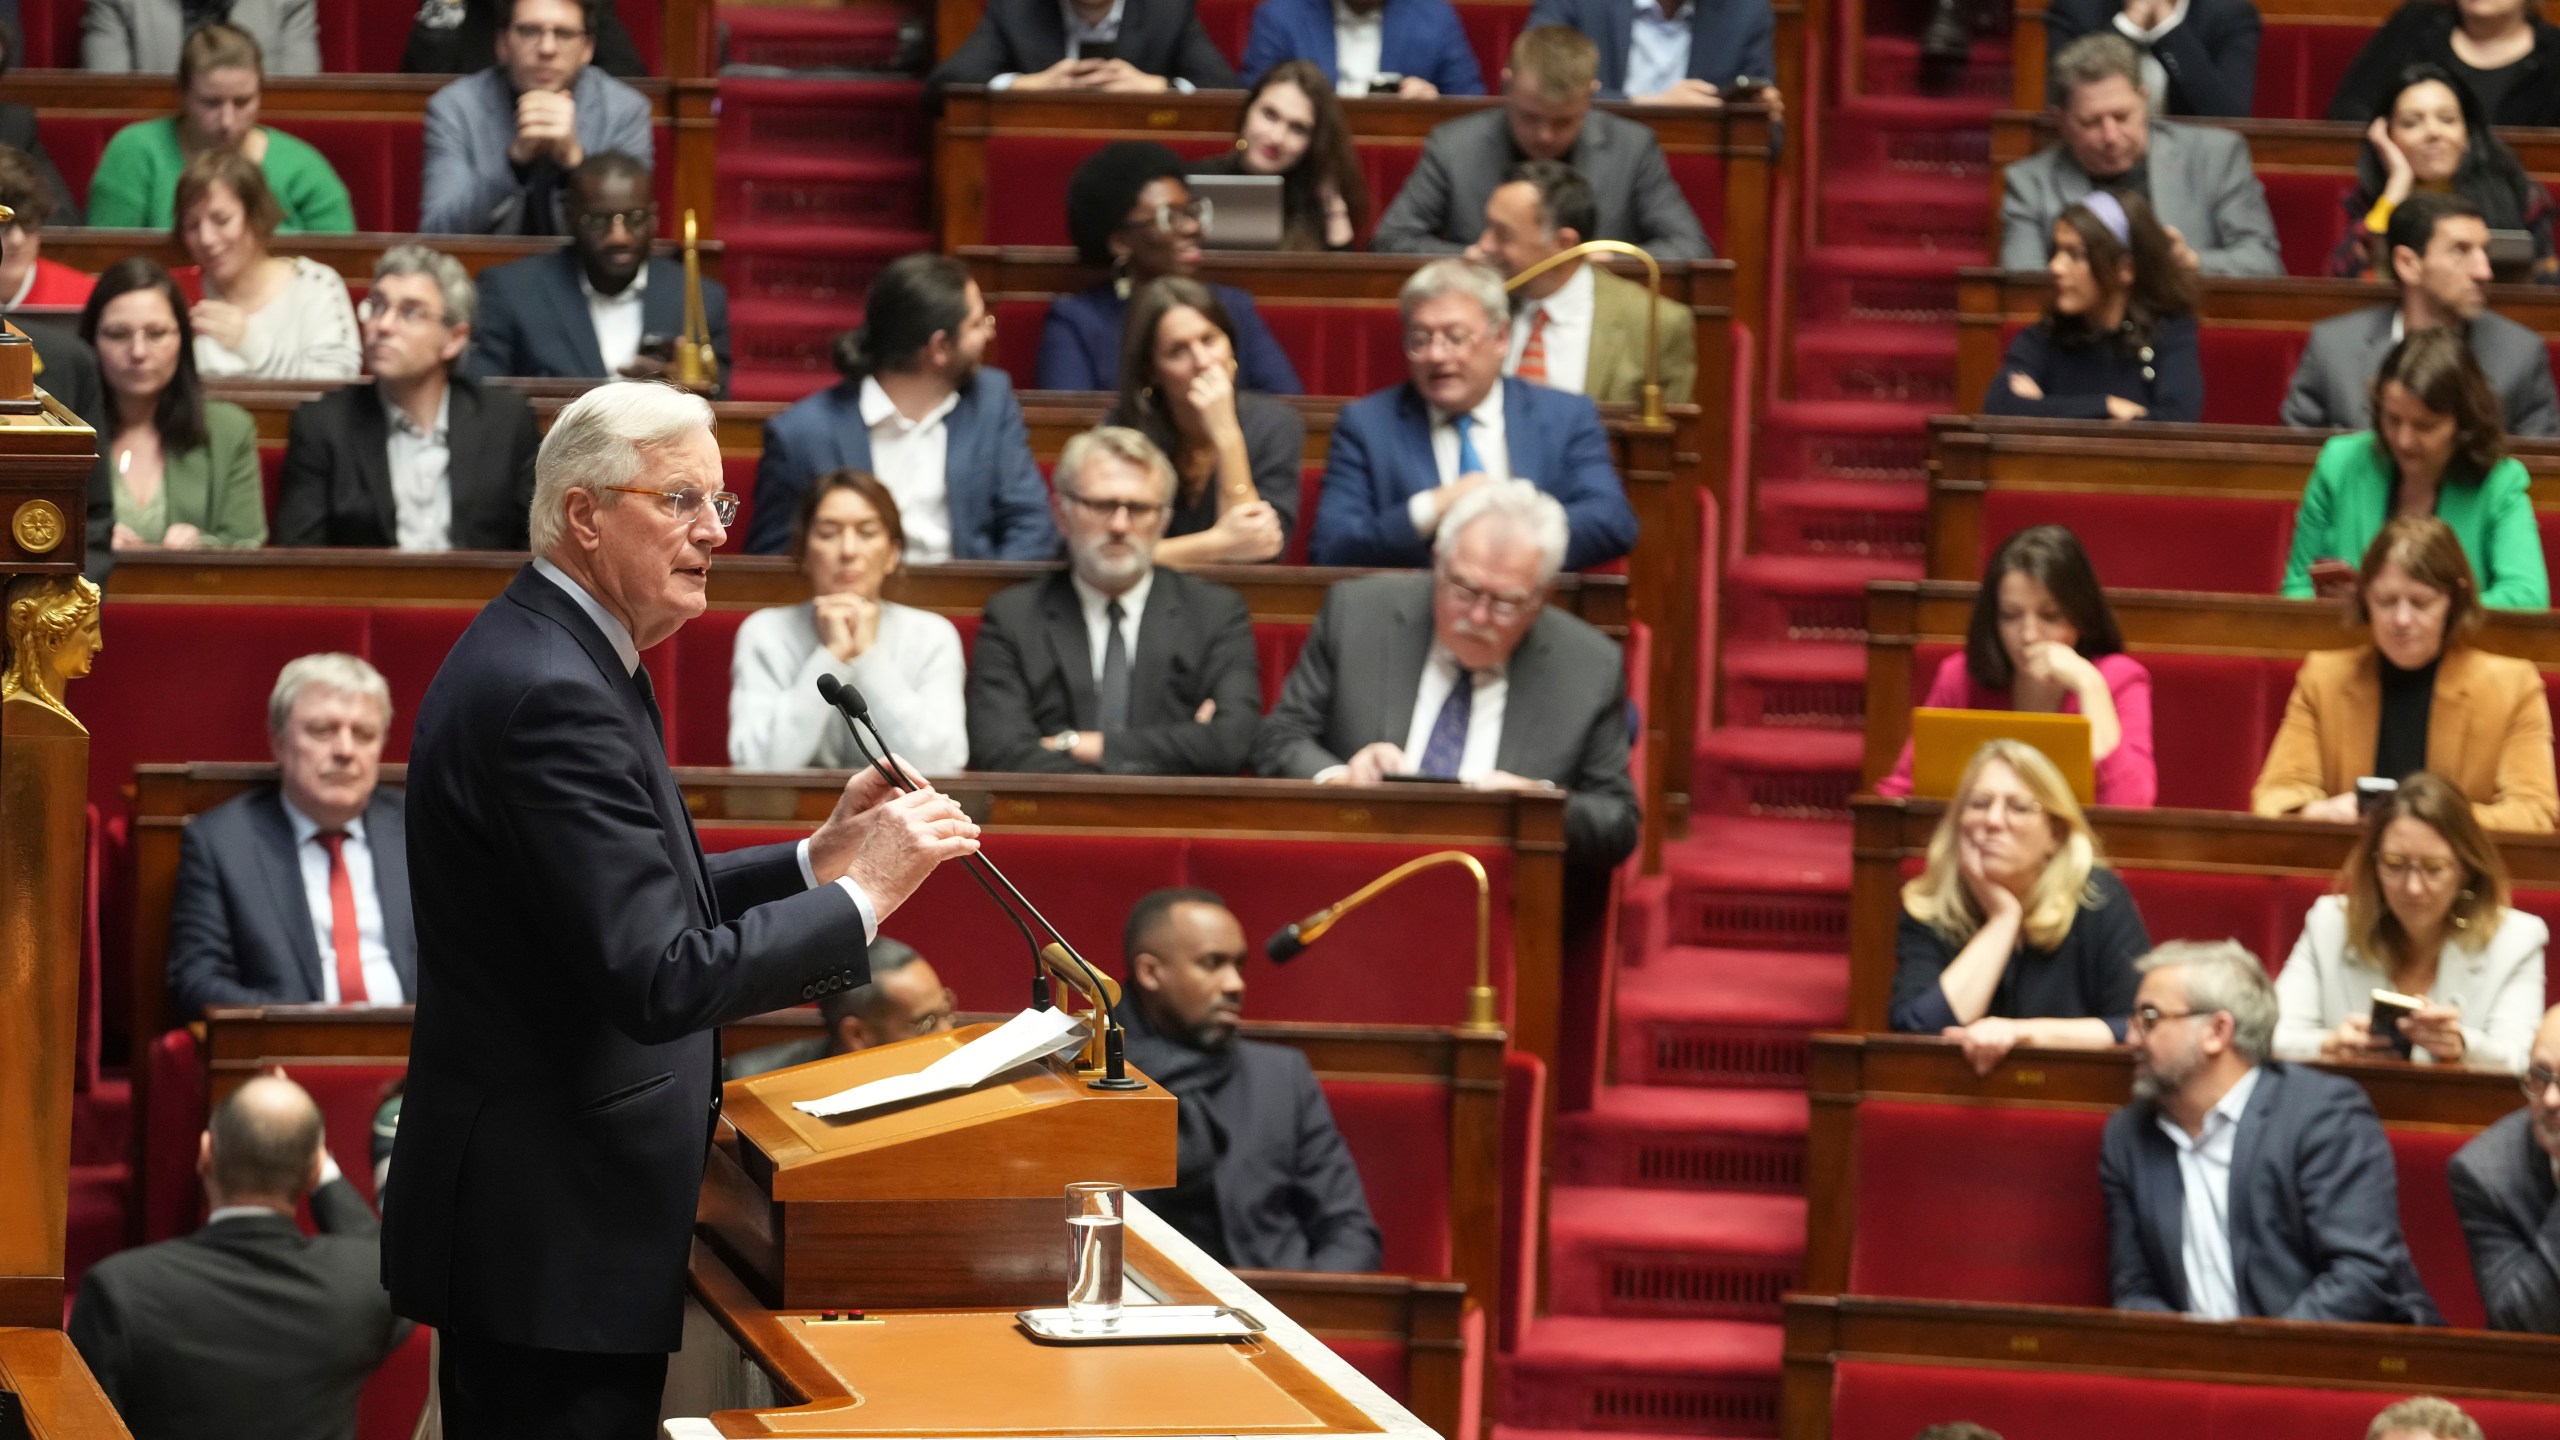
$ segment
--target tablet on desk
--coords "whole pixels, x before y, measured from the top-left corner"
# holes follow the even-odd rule
[[[2053,762],[2082,805],[2094,804],[2094,780],[2090,724],[2086,716],[2012,711],[1918,708],[1913,713],[1912,795],[1919,798],[1953,798],[1968,766],[1984,744],[1997,739],[2017,740],[2036,749]]]
[[[1285,224],[1282,203],[1282,177],[1271,175],[1229,175],[1195,174],[1186,179],[1194,199],[1208,202],[1201,244],[1207,248],[1226,250],[1273,250],[1279,248]]]

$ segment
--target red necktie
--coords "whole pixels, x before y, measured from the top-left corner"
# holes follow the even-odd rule
[[[332,936],[340,1004],[359,1005],[368,1002],[363,975],[354,892],[343,852],[344,831],[328,831],[315,836],[328,852]]]
[[[1543,330],[1547,314],[1542,304],[1532,315],[1529,333],[1514,373],[1515,377],[1525,382],[1544,385],[1548,379],[1543,341]]]

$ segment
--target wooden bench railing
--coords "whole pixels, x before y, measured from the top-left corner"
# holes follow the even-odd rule
[[[488,268],[556,250],[564,242],[549,237],[419,236],[394,232],[362,232],[346,235],[301,233],[278,238],[278,252],[310,257],[347,276],[352,294],[360,298],[370,284],[376,262],[393,246],[419,241],[458,260],[475,277]],[[148,256],[173,269],[195,263],[167,231],[112,228],[48,228],[43,236],[44,257],[95,275],[120,260],[135,255]],[[698,248],[705,278],[719,279],[723,245],[709,240]],[[299,385],[308,399],[311,382],[242,382]],[[675,255],[675,248],[662,242],[657,248],[660,254]]]

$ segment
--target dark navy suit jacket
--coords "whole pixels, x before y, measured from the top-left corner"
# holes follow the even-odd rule
[[[183,833],[178,880],[172,902],[167,974],[180,1019],[193,1020],[210,1005],[317,1004],[325,997],[322,962],[289,817],[276,787],[267,786],[226,802],[192,820]],[[401,791],[378,787],[364,811],[366,844],[371,851],[387,946],[407,999],[416,998],[416,933],[413,925]]]
[[[1122,338],[1128,303],[1107,283],[1053,299],[1044,327],[1037,359],[1036,388],[1044,390],[1117,391]],[[1282,395],[1300,395],[1304,388],[1289,358],[1269,332],[1248,293],[1227,285],[1210,285],[1234,323],[1233,349],[1240,368],[1236,381],[1240,388]]]
[[[1688,15],[1692,31],[1686,75],[1728,89],[1739,75],[1775,81],[1774,16],[1769,0],[1690,0]],[[1536,0],[1527,22],[1530,27],[1556,23],[1574,28],[1593,40],[1599,52],[1599,74],[1602,98],[1623,99],[1632,42],[1633,8],[1628,0]]]
[[[695,1207],[719,1106],[718,1025],[867,982],[867,946],[856,902],[838,886],[807,887],[791,843],[703,855],[643,688],[570,594],[528,565],[478,616],[446,658],[418,709],[406,809],[420,977],[406,1091],[384,1209],[384,1275],[399,1314],[496,1343],[590,1352],[666,1352],[678,1348]]]
[[[947,441],[945,481],[954,559],[1052,559],[1060,545],[1045,484],[1032,457],[1025,421],[1009,378],[1001,371],[982,368],[946,418]],[[792,405],[766,423],[746,549],[751,553],[781,553],[787,549],[794,515],[811,480],[842,467],[868,471],[872,463],[869,433],[860,416],[860,381],[847,380]]]
[[[1431,540],[1415,533],[1406,505],[1413,495],[1441,483],[1432,450],[1430,407],[1409,383],[1360,399],[1339,412],[1309,544],[1309,564],[1335,566],[1418,567],[1430,564]],[[1636,541],[1638,523],[1612,464],[1608,441],[1595,407],[1587,398],[1508,378],[1502,380],[1510,474],[1529,480],[1563,504],[1571,531],[1564,567],[1580,569],[1622,557]]]
[[[564,248],[491,268],[478,276],[479,296],[468,366],[472,375],[609,379],[573,249]],[[684,272],[680,261],[660,256],[648,259],[643,304],[643,336],[681,336],[684,326]],[[705,317],[720,369],[719,396],[728,394],[731,352],[725,289],[717,280],[703,280]]]
[[[1481,95],[1487,92],[1478,60],[1454,8],[1447,0],[1387,0],[1382,17],[1380,70],[1428,80],[1444,95]],[[1335,25],[1331,0],[1262,0],[1255,10],[1244,58],[1243,84],[1250,89],[1267,70],[1289,59],[1305,59],[1319,66],[1328,81],[1338,80]]]

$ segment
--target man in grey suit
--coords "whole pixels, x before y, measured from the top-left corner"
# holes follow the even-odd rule
[[[2143,88],[2139,52],[2120,35],[2098,32],[2065,46],[2053,65],[2054,83],[2064,96],[2060,110],[2061,140],[2006,169],[2000,264],[2008,270],[2043,269],[2051,255],[2054,225],[2065,208],[2099,187],[2144,193],[2187,264],[2211,276],[2275,276],[2284,273],[2274,223],[2244,138],[2232,131],[2154,120]]]
[[[1677,186],[1652,130],[1632,120],[1591,109],[1598,73],[1598,52],[1590,38],[1558,24],[1525,29],[1515,42],[1503,78],[1504,105],[1449,121],[1433,129],[1415,168],[1380,221],[1372,245],[1379,252],[1459,253],[1483,231],[1485,204],[1516,164],[1531,159],[1564,161],[1590,182],[1599,205],[1594,235],[1638,244],[1662,260],[1711,258],[1713,250],[1696,215]]]
[[[514,0],[496,43],[496,66],[453,81],[431,97],[426,113],[420,227],[424,233],[559,235],[570,232],[563,210],[568,176],[589,154],[613,151],[633,156],[645,169],[654,165],[649,101],[636,90],[593,66],[597,0]]]
[[[2522,1084],[2526,1106],[2500,1119],[2461,1148],[2447,1165],[2447,1179],[2466,1240],[2490,1328],[2560,1335],[2560,1182],[2560,1087],[2560,1006],[2545,1015],[2529,1049]]]
[[[1260,775],[1369,786],[1405,776],[1458,781],[1484,789],[1565,790],[1567,857],[1576,864],[1606,868],[1630,854],[1640,834],[1639,803],[1629,775],[1630,728],[1621,648],[1579,619],[1544,605],[1544,593],[1562,563],[1568,536],[1564,507],[1527,480],[1486,481],[1454,506],[1436,531],[1432,573],[1375,576],[1334,585],[1254,749],[1254,768]]]
[[[321,70],[317,0],[234,0],[225,8],[190,6],[181,0],[87,0],[81,12],[82,69],[95,73],[170,75],[180,68],[181,49],[190,32],[210,18],[243,30],[256,41],[263,58],[262,73],[268,77],[317,75]]]
[[[2205,1320],[2249,1317],[2435,1325],[2443,1322],[2419,1279],[2400,1228],[2394,1161],[2389,1142],[2360,1086],[2340,1076],[2269,1059],[2279,1006],[2258,958],[2236,942],[2169,942],[2144,957],[2128,1038],[2135,1055],[2134,1101],[2110,1117],[2102,1135],[2101,1178],[2110,1227],[2111,1291],[2117,1308],[2185,1313]]]
[[[170,923],[168,981],[180,1018],[195,1019],[209,1006],[291,1003],[399,1005],[415,997],[415,947],[401,794],[378,788],[381,754],[392,709],[388,685],[372,666],[352,655],[328,653],[300,657],[283,667],[270,697],[269,724],[279,783],[251,791],[195,818],[185,829]]]
[[[2492,277],[2486,220],[2476,203],[2456,193],[2417,192],[2395,208],[2385,235],[2390,271],[2400,287],[2400,301],[2333,317],[2313,327],[2281,411],[2285,425],[2309,428],[2361,429],[2370,423],[2371,383],[2388,352],[2407,333],[2445,326],[2466,326],[2470,350],[2499,397],[2509,433],[2532,436],[2560,436],[2560,406],[2544,340],[2526,327],[2486,309],[2486,286]]]

